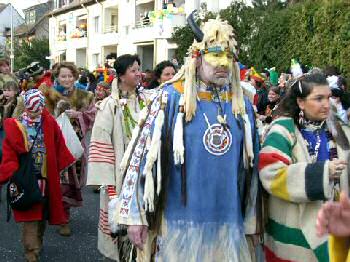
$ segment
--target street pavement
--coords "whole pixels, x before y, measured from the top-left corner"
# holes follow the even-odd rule
[[[69,237],[60,236],[57,232],[58,226],[47,226],[44,239],[43,249],[40,258],[40,262],[74,262],[113,261],[103,257],[97,250],[97,228],[99,209],[99,194],[92,193],[92,188],[85,188],[83,191],[83,199],[84,197],[83,207],[71,209],[71,223],[72,235]],[[6,204],[5,191],[3,187],[2,194],[2,200],[0,204],[0,262],[20,262],[24,261],[23,250],[21,242],[21,225],[14,223],[13,216],[8,224],[6,221]]]

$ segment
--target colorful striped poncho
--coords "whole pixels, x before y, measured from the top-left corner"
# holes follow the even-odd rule
[[[266,229],[265,242],[265,253],[267,261],[329,261],[327,237],[317,238],[315,227],[317,213],[322,204],[322,201],[330,198],[332,186],[329,181],[328,160],[312,163],[306,144],[300,132],[294,123],[293,118],[282,117],[273,121],[265,139],[259,158],[259,166],[260,178],[264,187],[270,195],[268,202],[268,221]],[[347,159],[348,155],[337,143],[338,155],[340,159]],[[345,170],[341,176],[346,176],[348,170]]]

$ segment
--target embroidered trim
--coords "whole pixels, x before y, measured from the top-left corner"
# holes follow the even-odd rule
[[[163,94],[159,94],[156,98],[152,104],[149,115],[145,122],[144,126],[141,132],[139,140],[132,155],[130,162],[123,185],[123,189],[121,193],[121,197],[120,216],[124,218],[128,217],[130,210],[131,202],[134,191],[135,185],[137,181],[140,169],[141,162],[146,145],[147,139],[150,135],[152,124],[160,109],[160,101]]]

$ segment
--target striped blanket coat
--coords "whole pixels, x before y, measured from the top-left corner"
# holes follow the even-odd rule
[[[268,220],[265,238],[265,255],[267,261],[329,261],[327,237],[317,238],[315,227],[317,213],[323,202],[331,197],[332,186],[329,182],[328,161],[312,163],[306,144],[299,130],[294,123],[293,118],[281,117],[272,122],[260,153],[259,164],[260,178],[264,187],[269,192],[268,207]],[[332,124],[330,130],[337,143],[338,159],[349,160],[349,150],[342,145],[341,139],[337,140],[339,134],[343,134],[343,139],[347,137],[348,127]],[[341,175],[341,185],[342,189],[348,190],[347,168]]]
[[[109,96],[96,105],[98,111],[96,117],[92,132],[91,140],[89,150],[87,185],[102,185],[100,192],[100,210],[98,230],[98,250],[106,257],[115,261],[119,261],[119,257],[118,240],[111,237],[111,231],[108,222],[108,204],[110,199],[117,196],[120,191],[122,183],[122,175],[120,171],[119,165],[129,141],[124,131],[123,122],[123,114],[122,109],[117,100],[111,96]],[[140,109],[137,98],[126,100],[133,118],[137,121]]]

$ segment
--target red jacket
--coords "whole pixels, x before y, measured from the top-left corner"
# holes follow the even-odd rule
[[[53,86],[53,83],[51,79],[52,75],[50,71],[47,71],[39,81],[35,84],[35,88],[40,88],[38,87],[42,84],[45,84],[46,86],[51,87]]]
[[[67,222],[63,207],[59,173],[65,168],[74,163],[75,160],[66,145],[61,131],[56,121],[49,113],[45,108],[42,114],[43,122],[44,143],[46,148],[47,180],[49,207],[49,224],[63,224]],[[5,137],[3,141],[3,157],[0,166],[0,184],[7,182],[19,166],[18,159],[18,155],[29,151],[26,132],[22,124],[17,120],[13,118],[7,118],[4,122]],[[14,210],[14,217],[16,222],[33,221],[43,220],[43,205],[40,203],[35,205],[29,211],[18,211]]]

